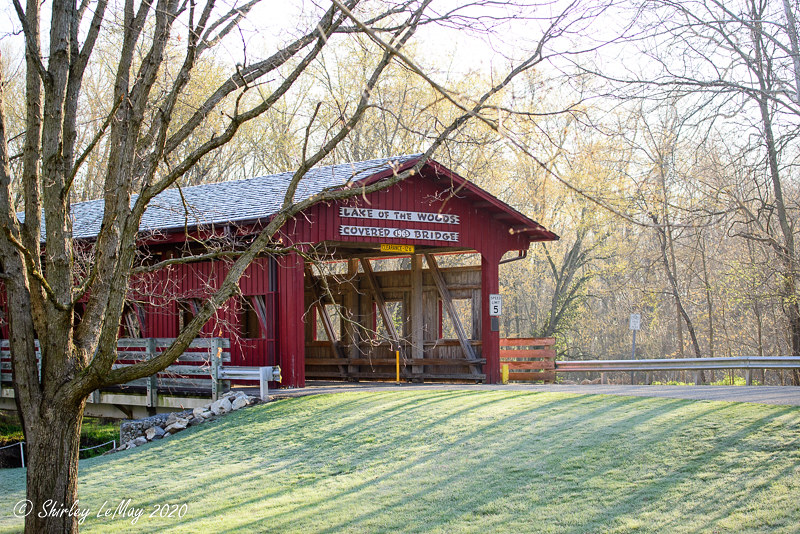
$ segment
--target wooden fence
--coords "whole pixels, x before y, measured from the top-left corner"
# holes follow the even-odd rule
[[[160,373],[124,384],[121,388],[131,388],[144,391],[146,395],[145,406],[150,407],[158,406],[159,391],[169,394],[180,393],[190,393],[208,395],[214,398],[230,387],[229,381],[220,380],[219,371],[222,366],[231,361],[230,340],[221,338],[198,338],[193,340],[184,352],[175,362]],[[171,338],[124,338],[117,341],[117,360],[113,367],[118,368],[132,365],[137,362],[152,359],[165,350],[175,340]],[[3,383],[10,384],[11,380],[11,366],[8,340],[0,340],[0,396],[2,396]],[[90,399],[91,402],[99,402],[101,392],[95,391]]]
[[[555,343],[555,338],[502,338],[500,342],[500,360],[501,368],[508,365],[508,380],[513,381],[522,381],[526,382],[539,381],[546,383],[555,383],[555,351],[552,347]]]

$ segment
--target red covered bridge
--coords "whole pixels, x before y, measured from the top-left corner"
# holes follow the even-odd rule
[[[241,296],[230,300],[203,329],[202,336],[230,338],[231,365],[252,366],[281,365],[284,386],[303,387],[307,377],[350,380],[393,378],[395,351],[400,351],[403,377],[410,380],[477,380],[493,383],[500,381],[499,327],[490,314],[490,296],[499,293],[499,266],[504,255],[512,250],[523,254],[533,242],[559,239],[556,235],[432,159],[416,175],[386,189],[339,203],[317,204],[285,225],[280,234],[281,246],[295,245],[300,252],[257,258],[240,281]],[[246,241],[278,210],[292,173],[168,190],[155,199],[142,220],[141,253],[150,261],[190,256],[214,241],[223,246]],[[225,276],[228,264],[224,259],[176,265],[134,280],[119,336],[127,338],[172,338],[190,318],[199,304]],[[312,169],[302,181],[295,198],[307,198],[327,188],[374,183],[416,165],[420,156],[404,156]],[[74,237],[89,241],[97,234],[102,216],[102,200],[74,204]],[[474,254],[474,266],[447,267],[452,254]],[[322,263],[305,261],[311,254],[322,259]]]

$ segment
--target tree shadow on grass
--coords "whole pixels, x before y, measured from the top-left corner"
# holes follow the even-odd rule
[[[626,521],[663,512],[673,495],[705,465],[724,470],[740,460],[719,461],[721,454],[732,449],[747,455],[753,434],[786,414],[799,415],[797,409],[771,407],[765,415],[754,417],[725,434],[703,438],[696,453],[686,449],[670,461],[660,461],[674,442],[702,438],[702,427],[718,425],[737,405],[677,400],[492,391],[480,392],[419,391],[415,392],[340,394],[328,399],[294,399],[237,413],[207,427],[201,426],[170,439],[174,447],[149,446],[138,452],[135,464],[100,462],[93,468],[117,479],[149,465],[158,470],[171,460],[183,462],[176,469],[188,474],[182,484],[157,488],[137,506],[173,501],[202,503],[207,508],[180,521],[114,525],[96,520],[89,528],[135,531],[201,531],[210,527],[219,532],[281,531],[468,530],[528,530],[532,527],[569,532],[623,529]],[[682,505],[686,515],[707,515],[717,525],[732,511],[748,505],[743,494],[728,499],[709,487],[697,505]],[[668,514],[664,528],[698,532],[704,528]],[[789,466],[752,484],[757,491],[766,491],[773,482],[789,475]],[[570,505],[583,507],[573,525],[568,521]],[[99,481],[85,489],[102,495],[107,488]],[[199,453],[186,462],[187,448],[195,446]],[[251,436],[237,437],[249,424],[253,431]],[[617,493],[604,495],[609,479]],[[270,421],[280,421],[281,426],[270,427]],[[217,444],[221,450],[204,451]],[[216,523],[222,516],[231,522]]]
[[[192,460],[190,464],[171,464],[172,469],[183,474],[182,482],[223,494],[228,494],[249,483],[257,482],[267,474],[265,468],[271,466],[261,461],[254,466],[253,457],[238,455],[260,441],[268,445],[270,436],[277,434],[292,434],[292,430],[286,431],[286,424],[243,440],[238,437],[249,422],[254,421],[263,424],[264,418],[274,418],[283,422],[287,413],[294,413],[296,406],[277,411],[269,405],[259,408],[274,413],[239,412],[207,426],[195,427],[166,441],[123,453],[110,465],[107,459],[104,465],[96,465],[107,475],[116,468],[117,478],[125,478],[151,468],[156,469],[187,457],[185,447],[192,443],[204,453],[197,455],[188,455]],[[387,403],[385,395],[373,394],[367,398],[346,399],[347,394],[330,397],[336,404],[326,407],[318,407],[319,397],[309,410],[308,422],[303,424],[291,423],[291,427],[299,428],[328,416],[333,423],[325,432],[313,438],[303,438],[290,450],[293,460],[291,465],[279,465],[273,469],[273,474],[279,474],[296,465],[308,464],[311,458],[324,447],[328,436],[344,434],[356,439],[361,432],[366,432],[374,412],[386,417],[396,412],[408,416],[427,409],[434,404],[470,396],[464,392],[437,392],[420,398],[404,394],[389,398]],[[191,490],[185,487],[168,492],[156,481],[159,490],[148,496],[148,500],[138,501],[137,505],[148,507],[163,502],[186,502]],[[220,435],[230,435],[235,447],[223,446],[224,454],[219,454],[219,442],[216,449],[203,450],[203,440],[210,437],[218,439]],[[309,480],[300,484],[275,486],[275,492],[260,495],[257,500],[276,497],[284,493],[315,484],[318,480]],[[215,507],[199,518],[216,515],[250,502],[240,501],[233,505]],[[225,463],[224,473],[211,477],[203,475],[209,467]],[[361,416],[351,421],[337,420],[336,415],[350,410]],[[92,478],[92,470],[85,470],[82,478]],[[136,461],[135,467],[127,464],[134,457]],[[82,494],[87,491],[86,485],[82,484]],[[267,457],[277,451],[267,451]],[[237,464],[242,467],[230,469]],[[310,399],[300,402],[311,403]],[[173,447],[163,447],[171,443]]]
[[[367,414],[357,420],[349,423],[305,443],[296,450],[297,455],[294,464],[303,466],[313,462],[313,458],[323,450],[327,436],[332,432],[338,433],[346,431],[351,443],[359,443],[359,436],[372,431],[367,423],[375,420],[375,416]],[[257,498],[238,502],[234,505],[215,508],[214,513],[218,514],[233,510],[245,504],[261,501],[266,497],[275,498],[314,486],[319,482],[320,476],[304,481],[286,485],[267,495],[262,494]],[[417,411],[429,408],[435,404],[453,400],[461,397],[475,400],[474,395],[452,392],[438,392],[432,395],[424,395],[430,399],[423,398],[421,404],[417,398],[417,406],[412,406],[416,401],[412,399],[402,403],[412,407],[405,407],[402,412],[407,417],[413,417]],[[446,424],[448,419],[459,415],[463,415],[486,406],[487,402],[475,402],[474,404],[462,407],[455,412],[449,412],[447,416],[436,419],[425,426],[422,430],[430,429],[438,425]],[[376,462],[374,447],[372,451],[365,451],[350,458],[350,463],[360,465],[359,469],[363,469],[363,462],[369,458]],[[236,477],[236,484],[246,486],[248,482],[260,479],[264,473],[260,471],[255,471],[244,477]],[[292,511],[286,510],[276,515],[281,516],[313,505],[308,503]],[[489,403],[501,402],[507,399],[500,397],[489,401]],[[196,521],[214,515],[210,513],[204,516],[192,518]],[[384,398],[386,394],[369,394],[379,399]],[[391,410],[400,410],[404,406],[396,405]],[[335,476],[339,473],[326,473],[330,476]],[[415,435],[420,433],[420,429],[413,431]],[[342,455],[346,452],[343,448]]]
[[[640,514],[670,503],[669,499],[672,495],[680,498],[680,487],[686,485],[696,472],[707,466],[722,453],[759,430],[767,423],[789,413],[798,413],[791,408],[777,409],[746,425],[738,427],[736,431],[723,439],[714,438],[709,440],[714,445],[709,449],[690,456],[648,481],[637,480],[634,487],[610,506],[585,506],[580,520],[571,525],[564,523],[559,524],[559,530],[565,532],[581,532],[603,530],[611,530],[625,519],[634,519]],[[746,505],[746,496],[731,500],[721,487],[697,496],[701,499],[696,506],[684,506],[682,502],[676,502],[675,506],[680,508],[680,516],[671,523],[649,526],[654,531],[677,529],[688,531],[714,530],[716,523]],[[640,446],[658,448],[659,444],[674,432],[674,426],[665,426],[662,431],[649,434],[642,442]],[[679,423],[683,425],[698,424],[712,415],[721,415],[729,406],[723,406],[706,410],[688,419],[682,419]],[[695,524],[703,525],[690,527],[686,522],[693,514],[696,518]],[[600,477],[610,476],[601,467],[594,475]],[[638,467],[642,470],[655,467],[650,464]],[[722,465],[718,467],[723,473],[726,466]],[[786,470],[777,477],[788,474]],[[762,483],[767,486],[770,481],[766,480]],[[670,454],[665,449],[662,454]],[[566,513],[561,517],[570,517]]]
[[[678,485],[694,471],[693,464],[703,465],[707,460],[707,456],[715,454],[713,450],[696,456],[685,465],[679,466],[635,490],[628,493],[627,497],[613,506],[598,508],[594,515],[584,518],[579,525],[560,524],[558,529],[573,532],[600,529],[605,530],[616,521],[617,516],[629,514],[641,502],[648,500],[653,501],[673,487]],[[461,511],[450,518],[442,517],[433,524],[418,521],[414,518],[404,525],[392,525],[391,529],[410,530],[427,530],[468,515],[482,509],[491,509],[491,500],[498,500],[495,489],[491,489],[491,477],[474,477],[470,480],[459,471],[441,480],[439,484],[450,485],[458,483],[460,499],[456,507]],[[382,515],[392,515],[393,511],[405,507],[408,501],[424,501],[426,496],[438,488],[427,488],[397,497],[394,502],[385,502],[372,510],[328,526],[320,531],[331,532],[364,526],[370,520]],[[666,414],[693,404],[691,401],[673,401],[665,413],[665,406],[658,404],[616,421],[613,426],[634,430],[652,418],[663,419]],[[682,418],[675,424],[692,425],[726,410],[727,406],[714,403],[705,405],[692,416]],[[792,410],[786,409],[765,416],[740,429],[732,439],[739,440],[771,421]],[[378,484],[393,477],[413,470],[420,465],[431,461],[439,453],[433,453],[428,457],[423,457],[419,461],[388,473],[368,483],[369,485]],[[516,453],[524,440],[513,439],[505,441],[505,446],[494,449],[493,458],[499,462]],[[655,445],[662,441],[674,431],[674,425],[663,425],[660,431],[650,431],[642,442],[642,446]],[[575,431],[572,424],[566,424],[560,431],[552,432],[551,442],[556,443],[565,439]],[[476,435],[487,435],[493,426],[504,427],[504,423],[498,422],[475,429],[474,435],[465,436],[461,441],[468,441]],[[297,515],[301,508],[316,508],[317,502],[285,511],[295,520],[295,525],[303,525],[303,517]],[[360,492],[366,488],[363,484],[338,495],[327,495],[326,500],[334,502],[347,494]],[[539,410],[533,409],[519,414],[507,422],[522,419]],[[648,401],[643,399],[625,403],[622,407],[627,409]],[[563,448],[545,452],[545,456],[563,455]],[[586,420],[600,414],[584,413],[579,419]],[[576,450],[574,457],[579,458],[582,453]],[[255,521],[246,526],[253,527],[259,523]],[[275,520],[282,514],[274,514],[271,519]],[[719,443],[717,449],[727,446]],[[630,433],[622,430],[619,434]],[[596,412],[607,411],[602,408]]]
[[[396,477],[419,469],[438,468],[437,462],[442,452],[437,450],[385,473],[378,477],[335,494],[326,494],[317,501],[310,502],[284,510],[270,516],[273,525],[279,524],[282,516],[295,524],[302,524],[303,516],[299,513],[318,514],[318,509],[323,499],[328,507],[337,507],[336,500],[361,492],[372,486],[379,485]],[[452,449],[471,442],[478,442],[480,437],[494,429],[509,436],[514,436],[513,430],[518,427],[519,421],[529,419],[538,412],[546,411],[563,404],[572,405],[577,401],[574,397],[542,404],[516,414],[511,417],[475,428],[472,432],[462,436],[456,441],[446,445]],[[391,514],[393,508],[401,507],[409,501],[425,501],[425,496],[438,488],[425,488],[424,484],[417,491],[395,496],[393,504],[384,501],[381,506],[364,513],[350,517],[348,521],[337,523],[319,531],[331,532],[364,524],[367,520],[386,514]],[[467,496],[478,496],[477,501],[481,501],[486,495],[493,493],[490,481],[479,479],[471,483],[462,471],[457,471],[451,475],[439,481],[439,485],[453,485],[457,483]],[[506,439],[503,447],[497,449],[492,453],[495,459],[502,459],[513,453],[524,440],[524,436],[518,433],[515,439]],[[572,419],[592,418],[608,410],[608,406],[600,405],[594,410]],[[244,526],[235,527],[232,531],[242,528],[249,529],[259,524],[259,519]],[[406,529],[415,530],[422,525],[411,527],[406,523]],[[572,425],[567,425],[563,432],[569,432]],[[643,402],[638,399],[631,402]],[[440,421],[433,424],[440,424],[445,421]]]
[[[409,415],[428,408],[437,403],[447,402],[459,397],[468,397],[468,394],[460,393],[448,395],[435,395],[425,399],[407,398],[407,395],[398,396],[398,402],[390,402],[391,409],[384,412],[375,402],[374,398],[368,402],[346,401],[318,411],[321,417],[311,417],[318,423],[326,415],[331,417],[331,422],[326,431],[313,437],[302,437],[292,436],[293,430],[304,429],[314,421],[309,421],[303,424],[294,423],[260,432],[242,433],[249,421],[261,421],[272,414],[254,412],[245,418],[239,417],[206,428],[197,426],[197,432],[181,434],[179,439],[195,441],[209,436],[217,437],[221,434],[231,435],[230,442],[236,447],[227,447],[224,455],[212,450],[202,456],[194,459],[194,466],[181,466],[182,470],[201,470],[205,466],[220,462],[230,465],[242,464],[241,469],[226,472],[215,477],[203,477],[202,484],[215,487],[234,478],[240,484],[274,473],[278,474],[298,465],[307,464],[311,458],[321,450],[330,449],[326,441],[332,436],[346,435],[352,441],[357,441],[360,435],[368,432],[375,412],[385,416],[397,411]],[[363,416],[354,420],[343,420],[334,418],[343,411],[357,409]],[[272,446],[275,436],[289,436],[292,443],[281,450]],[[159,499],[164,500],[184,498],[184,490],[159,494]],[[258,446],[263,446],[264,456],[254,456],[241,451],[258,450]],[[278,487],[269,497],[278,496],[286,491]],[[352,452],[341,446],[342,453]],[[306,485],[311,485],[315,481],[309,480]],[[160,456],[156,461],[161,462],[164,457]],[[174,456],[183,456],[179,451]],[[285,456],[290,461],[281,461]]]

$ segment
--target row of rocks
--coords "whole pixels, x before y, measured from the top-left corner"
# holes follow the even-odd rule
[[[116,452],[133,448],[155,440],[166,438],[191,426],[195,426],[229,413],[259,402],[259,398],[240,391],[236,392],[230,391],[219,399],[194,409],[166,414],[158,414],[144,419],[124,421],[120,426],[120,446],[108,452]]]

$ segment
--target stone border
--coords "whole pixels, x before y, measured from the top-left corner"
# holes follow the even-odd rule
[[[120,446],[104,454],[108,454],[134,448],[150,442],[168,437],[191,426],[195,426],[248,406],[259,403],[260,399],[240,391],[236,392],[230,391],[218,400],[190,410],[165,414],[161,414],[138,420],[127,420],[122,422],[120,426]]]

